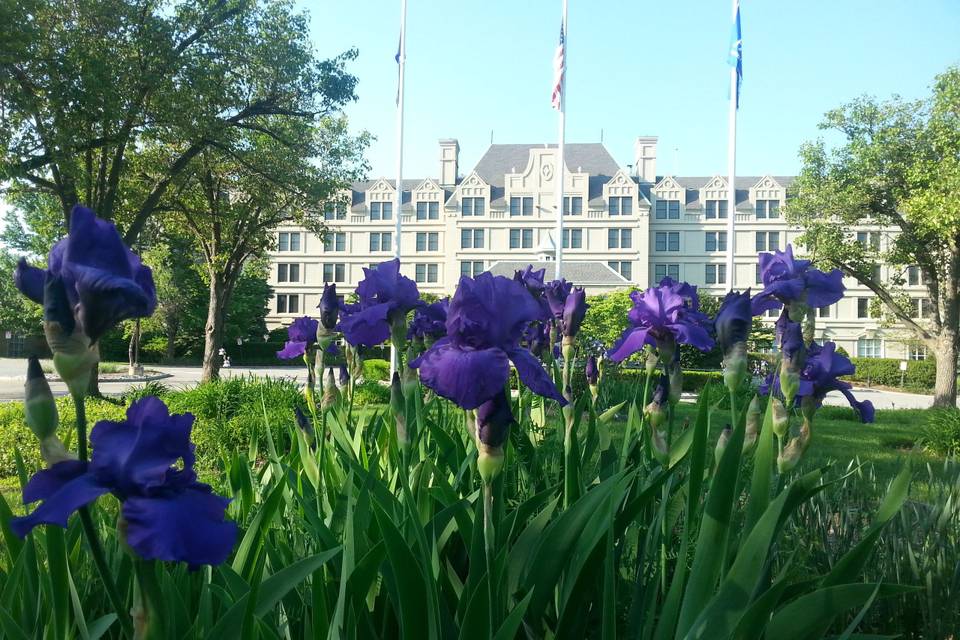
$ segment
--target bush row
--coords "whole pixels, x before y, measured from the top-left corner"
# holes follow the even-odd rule
[[[851,362],[856,366],[856,373],[848,377],[849,380],[883,386],[900,387],[901,381],[900,360],[891,358],[851,358]],[[934,388],[936,373],[936,362],[930,359],[921,361],[908,361],[907,369],[903,377],[903,386],[910,389],[927,390]]]

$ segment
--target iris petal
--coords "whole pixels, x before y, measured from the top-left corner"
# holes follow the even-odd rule
[[[196,483],[181,492],[157,497],[131,497],[124,501],[122,513],[127,525],[127,543],[141,557],[148,560],[159,560],[188,563],[192,569],[204,564],[216,565],[225,561],[231,551],[237,535],[236,523],[225,520],[225,510],[230,501],[213,493],[207,485]]]
[[[515,366],[521,381],[534,392],[544,397],[556,400],[563,406],[567,403],[539,361],[526,349],[518,347],[506,353]]]
[[[496,348],[473,350],[460,350],[450,343],[436,345],[422,355],[417,362],[423,383],[434,390],[437,394],[451,400],[464,409],[474,409],[503,390],[509,375],[509,364],[507,356],[502,349]]]
[[[621,337],[608,352],[608,357],[615,362],[621,362],[634,353],[643,348],[644,344],[653,344],[653,340],[649,335],[649,329],[644,327],[634,327],[626,330]]]
[[[52,524],[65,528],[70,515],[78,509],[110,491],[108,487],[102,485],[91,473],[83,473],[64,483],[53,493],[49,494],[35,510],[25,517],[11,519],[10,524],[11,530],[19,536],[24,537],[35,527],[42,524]],[[50,481],[48,477],[44,482]]]

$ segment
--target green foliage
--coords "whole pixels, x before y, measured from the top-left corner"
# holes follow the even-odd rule
[[[589,311],[584,319],[579,335],[579,339],[590,352],[596,353],[598,349],[593,349],[593,343],[597,343],[606,349],[610,348],[622,334],[627,326],[627,313],[632,306],[632,302],[629,297],[632,290],[626,289],[605,294],[587,297]]]
[[[354,385],[354,404],[357,406],[380,405],[385,405],[389,403],[390,399],[390,388],[373,380]]]
[[[928,415],[919,439],[920,444],[928,451],[943,456],[960,457],[960,410],[952,408],[932,410]]]
[[[6,247],[0,247],[0,330],[10,331],[17,335],[28,336],[42,334],[42,308],[26,298],[15,288],[13,275],[18,259]]]
[[[900,360],[889,358],[850,358],[857,371],[847,379],[879,386],[900,387],[901,381]],[[909,389],[927,392],[933,388],[935,383],[937,367],[933,359],[919,361],[911,360],[907,362],[907,369],[904,376],[904,387]]]
[[[372,358],[363,360],[363,376],[366,381],[389,381],[390,363],[386,360]]]

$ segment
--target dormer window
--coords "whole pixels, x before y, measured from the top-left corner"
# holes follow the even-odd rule
[[[608,202],[608,211],[609,215],[632,215],[632,197],[628,196],[610,196]]]
[[[416,220],[439,220],[439,202],[433,201],[429,202],[418,202],[416,205]]]
[[[707,200],[705,208],[705,219],[726,219],[728,216],[728,202],[725,200]]]
[[[461,215],[464,217],[473,216],[475,217],[484,215],[484,199],[477,197],[466,197],[461,199]]]
[[[370,220],[392,220],[392,207],[393,203],[389,201],[375,201],[370,203]]]
[[[678,220],[680,217],[680,200],[656,200],[655,218],[658,220]]]
[[[533,197],[510,197],[510,216],[533,216]]]
[[[772,219],[776,219],[780,217],[779,211],[780,201],[778,200],[756,200],[755,210],[756,218],[761,219],[765,218]]]

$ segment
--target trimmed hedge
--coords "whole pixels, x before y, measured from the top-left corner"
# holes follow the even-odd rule
[[[697,392],[703,389],[708,382],[713,382],[723,384],[723,379],[722,372],[718,371],[705,371],[694,370],[683,372],[683,390],[689,392]],[[641,369],[621,369],[604,373],[610,382],[624,382],[632,384],[636,382],[642,382],[646,373]]]
[[[363,375],[365,381],[387,381],[389,378],[390,363],[386,360],[374,358],[363,360]]]
[[[901,386],[900,360],[891,358],[851,358],[851,362],[856,366],[856,372],[852,375],[847,377],[848,380],[882,386],[897,387]],[[903,386],[909,389],[928,390],[934,388],[936,375],[936,363],[931,359],[920,361],[908,361]]]

